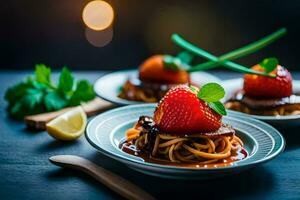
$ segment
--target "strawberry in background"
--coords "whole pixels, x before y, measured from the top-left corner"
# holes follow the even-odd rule
[[[252,67],[253,70],[262,72],[266,72],[275,76],[276,77],[269,77],[250,74],[245,74],[244,79],[244,84],[243,88],[246,96],[261,98],[263,97],[270,98],[281,98],[290,96],[292,93],[292,77],[290,73],[287,69],[282,66],[278,64],[278,60],[275,58],[266,58],[259,64]]]

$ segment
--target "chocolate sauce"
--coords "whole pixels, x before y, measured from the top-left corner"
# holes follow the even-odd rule
[[[236,151],[232,152],[231,156],[225,159],[221,159],[214,163],[204,164],[199,163],[195,162],[191,163],[176,163],[168,161],[162,158],[160,158],[152,157],[150,153],[144,152],[136,149],[136,147],[132,144],[126,142],[126,139],[125,142],[121,142],[120,145],[121,150],[131,155],[137,156],[141,158],[146,162],[164,165],[174,166],[178,167],[199,168],[215,168],[228,166],[232,166],[234,162],[245,159],[248,156],[248,152],[243,148],[238,148]]]
[[[146,116],[141,116],[138,121],[138,125],[143,127],[142,135],[144,131],[145,132],[150,133],[151,136],[154,137],[155,138],[149,138],[154,140],[153,141],[154,143],[155,139],[156,134],[159,132],[159,128],[158,127],[154,121],[152,117]],[[208,132],[198,133],[198,134],[212,138],[223,136],[231,136],[235,134],[235,130],[230,125],[226,124],[222,124],[220,128],[217,130],[212,132]]]
[[[153,118],[146,116],[141,116],[138,121],[138,126],[144,127],[143,128],[140,135],[147,134],[148,138],[148,142],[145,148],[146,151],[151,152],[155,142],[156,136],[157,135],[159,131],[158,127],[154,121]]]
[[[218,162],[209,164],[201,164],[196,162],[190,163],[174,163],[169,161],[162,157],[152,157],[151,155],[152,149],[154,145],[156,136],[159,132],[159,129],[157,125],[154,121],[152,117],[145,116],[141,116],[138,121],[136,128],[142,127],[142,131],[141,131],[140,135],[147,134],[148,138],[148,144],[142,150],[138,150],[132,143],[128,142],[124,139],[119,146],[121,150],[129,154],[143,158],[144,161],[147,162],[165,165],[176,166],[180,167],[201,168],[199,167],[209,168],[229,166],[235,161],[241,160],[247,157],[249,155],[244,148],[240,148],[233,152],[232,151],[232,155],[228,158],[224,159],[220,159]],[[235,130],[229,125],[222,124],[221,128],[214,132],[200,133],[204,135],[210,137],[230,136],[235,134]]]

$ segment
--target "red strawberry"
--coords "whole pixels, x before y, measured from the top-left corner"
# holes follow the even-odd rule
[[[215,131],[219,129],[221,125],[221,116],[209,107],[203,100],[199,99],[193,91],[187,86],[180,85],[171,89],[160,102],[154,113],[154,120],[158,125],[160,130],[165,133],[181,135],[196,133]]]
[[[250,74],[246,74],[244,77],[244,86],[243,86],[245,93],[247,96],[258,97],[263,97],[278,98],[287,97],[291,95],[292,93],[292,79],[291,75],[289,71],[283,67],[279,65],[277,65],[276,69],[271,72],[271,74],[273,74],[277,75],[276,78]],[[265,70],[259,65],[255,65],[255,66],[251,68],[254,70],[263,72]]]
[[[184,84],[189,82],[189,75],[186,71],[182,70],[175,71],[166,69],[164,66],[164,61],[163,63],[164,56],[162,55],[154,55],[145,60],[140,66],[139,71],[139,76],[140,80],[144,81],[153,82],[165,83],[176,84]]]

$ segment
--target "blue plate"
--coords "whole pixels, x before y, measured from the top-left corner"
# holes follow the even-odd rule
[[[300,124],[300,115],[296,115],[276,116],[270,116],[252,115],[235,111],[233,111],[242,114],[246,116],[255,118],[261,120],[270,124],[276,127],[299,126]],[[233,79],[225,81],[221,83],[224,88],[226,93],[226,97],[223,99],[223,103],[224,102],[232,97],[235,92],[243,87],[243,81],[242,77],[237,79]],[[295,93],[299,93],[300,91],[300,80],[294,80],[293,83],[293,92]]]
[[[140,172],[150,175],[168,178],[179,179],[209,179],[240,172],[270,160],[278,155],[284,149],[285,143],[284,139],[278,131],[271,126],[258,120],[251,118],[229,111],[227,116],[223,117],[224,122],[232,125],[235,129],[239,137],[243,140],[245,148],[249,154],[248,157],[243,160],[235,162],[230,166],[214,168],[195,168],[172,166],[163,165],[146,162],[141,158],[123,152],[119,147],[120,142],[125,138],[125,131],[132,126],[138,120],[139,116],[144,115],[152,116],[155,108],[156,104],[142,104],[138,105],[134,105],[117,108],[99,115],[89,122],[86,131],[86,137],[90,144],[102,153],[125,164],[129,167]]]
[[[138,72],[136,71],[138,70],[124,70],[126,71],[121,71],[110,73],[108,74],[103,76],[96,81],[94,85],[94,89],[97,95],[102,98],[118,105],[128,105],[141,104],[145,102],[143,102],[126,100],[118,97],[118,95],[120,92],[121,88],[129,77],[137,77]],[[202,85],[209,82],[219,82],[220,84],[220,79],[208,73],[204,72],[196,72],[191,74],[191,82],[192,82],[198,85]]]

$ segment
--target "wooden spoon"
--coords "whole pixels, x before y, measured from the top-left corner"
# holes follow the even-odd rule
[[[117,193],[124,197],[128,199],[137,200],[152,200],[156,199],[139,187],[135,185],[127,180],[101,167],[90,161],[81,157],[72,155],[56,155],[58,156],[53,156],[49,158],[50,162],[61,167],[71,168],[82,171],[87,174],[91,176]]]

